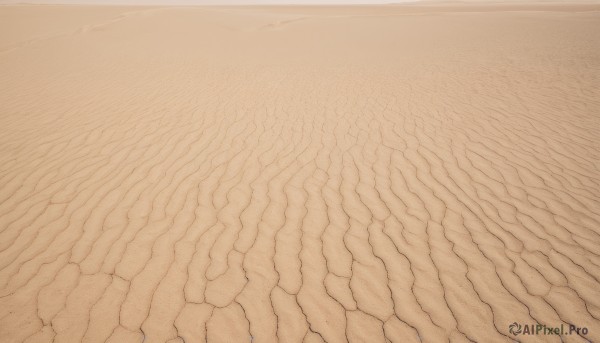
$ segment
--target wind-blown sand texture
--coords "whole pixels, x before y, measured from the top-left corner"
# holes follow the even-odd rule
[[[428,6],[337,7],[165,8],[4,6],[0,13],[0,342],[485,342],[559,342],[558,336],[512,336],[508,327],[511,322],[588,327],[587,337],[563,336],[564,342],[600,341],[600,13],[597,6]]]

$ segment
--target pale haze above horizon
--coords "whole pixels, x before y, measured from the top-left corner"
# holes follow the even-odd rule
[[[599,2],[594,0],[501,0],[422,0],[175,0],[173,1],[167,0],[71,0],[0,0],[0,5],[13,4],[83,4],[106,5],[206,5],[259,5],[263,4],[270,5],[286,5],[321,4],[325,5],[332,4],[394,4],[405,3],[428,2],[478,2],[482,3],[491,2],[529,3],[534,2],[557,2],[568,3]]]
[[[0,4],[91,4],[114,5],[138,5],[157,4],[180,5],[243,5],[266,4],[270,5],[285,4],[388,4],[414,2],[419,2],[419,0],[176,0],[172,1],[168,0],[109,0],[105,1],[101,0],[0,0]]]

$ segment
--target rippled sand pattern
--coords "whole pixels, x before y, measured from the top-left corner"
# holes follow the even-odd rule
[[[512,336],[510,322],[588,327],[587,336],[563,336],[564,342],[600,342],[600,12],[577,6],[521,10],[492,8],[476,13],[467,6],[451,9],[390,7],[338,8],[114,8],[17,6],[1,8],[0,98],[0,342],[10,342],[559,342],[559,336]]]

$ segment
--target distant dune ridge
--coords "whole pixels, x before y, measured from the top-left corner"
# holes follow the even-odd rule
[[[397,6],[248,7],[0,6],[0,342],[561,342],[600,342],[600,12],[596,4],[437,5]],[[565,335],[526,335],[532,325],[581,329]]]

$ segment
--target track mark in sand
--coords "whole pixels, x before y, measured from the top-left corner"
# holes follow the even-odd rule
[[[304,21],[312,18],[306,17],[299,17],[301,18],[296,18],[285,20],[279,20],[260,27],[258,30],[267,30],[280,29],[290,24],[291,24]]]
[[[95,31],[100,31],[113,24],[127,19],[133,16],[144,15],[161,10],[159,9],[143,9],[145,10],[140,10],[125,12],[115,17],[109,19],[103,22],[84,25],[67,32],[58,33],[51,35],[43,35],[35,37],[6,46],[2,47],[0,50],[0,56],[9,53],[13,52],[16,50],[28,47],[35,44],[53,39],[67,37],[74,35],[83,35]]]
[[[500,11],[483,19],[466,14],[413,16],[360,14],[331,15],[237,10],[171,8],[129,12],[109,21],[81,28],[75,35],[62,35],[64,51],[52,52],[61,58],[43,64],[36,49],[51,45],[31,41],[0,54],[1,79],[15,86],[0,88],[0,336],[14,342],[86,341],[93,342],[466,342],[561,341],[560,337],[512,335],[510,323],[585,326],[589,333],[561,337],[564,342],[600,341],[600,145],[597,52],[589,49],[600,37],[588,24],[598,13],[564,12],[558,24],[552,13],[529,13],[526,24],[518,15]],[[242,28],[270,21],[258,30],[220,30],[216,39],[205,28],[226,26],[237,20]],[[340,25],[351,32],[344,38],[337,36]],[[209,14],[224,25],[202,21]],[[113,25],[101,35],[89,34]]]

